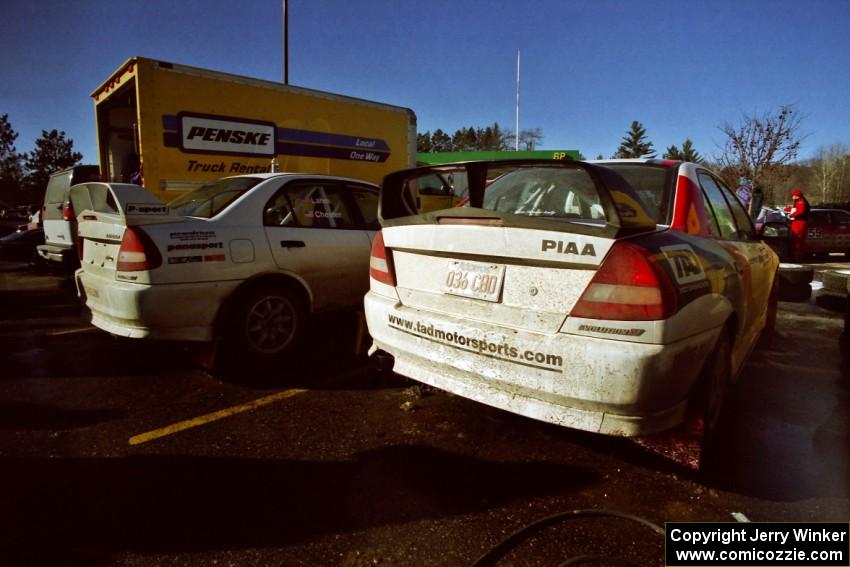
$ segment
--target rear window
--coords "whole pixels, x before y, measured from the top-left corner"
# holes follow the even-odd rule
[[[583,169],[552,168],[522,168],[505,174],[493,181],[486,189],[482,208],[498,212],[557,220],[605,221],[606,217],[593,181]]]
[[[673,169],[668,167],[652,165],[632,164],[601,163],[597,165],[613,170],[625,179],[641,199],[645,212],[658,224],[666,224],[668,215],[669,175]]]
[[[69,171],[60,174],[52,175],[48,182],[45,195],[45,204],[62,204],[65,200],[67,191],[70,186],[71,178],[71,172]]]
[[[181,216],[188,216],[202,218],[211,218],[222,212],[235,200],[244,193],[261,182],[262,178],[224,178],[205,184],[197,189],[179,197],[169,204],[169,208],[172,213]]]

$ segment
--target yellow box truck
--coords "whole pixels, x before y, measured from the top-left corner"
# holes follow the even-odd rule
[[[320,173],[348,176],[379,183],[387,172],[415,166],[416,148],[416,118],[411,109],[288,85],[133,56],[93,92],[101,178],[105,181],[139,183],[165,202],[212,179],[238,174],[277,171]]]

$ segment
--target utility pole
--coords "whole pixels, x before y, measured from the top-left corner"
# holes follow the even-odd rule
[[[283,82],[286,86],[289,84],[288,77],[288,19],[287,0],[282,0],[283,28],[283,43],[282,48],[283,70]]]
[[[519,134],[520,112],[520,51],[518,48],[517,53],[517,65],[516,88],[516,119],[515,142],[515,151],[519,151]]]

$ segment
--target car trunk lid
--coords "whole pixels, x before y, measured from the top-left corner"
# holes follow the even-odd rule
[[[619,237],[656,230],[655,221],[647,214],[639,198],[615,172],[583,163],[521,162],[493,171],[489,163],[480,162],[432,168],[418,168],[386,177],[380,208],[385,248],[391,253],[398,298],[405,306],[542,333],[557,332]],[[470,191],[469,206],[418,214],[416,186],[419,178],[432,174],[435,169],[453,178],[463,175]]]
[[[131,260],[137,260],[139,256],[129,256],[122,261],[122,244],[127,230],[146,225],[182,222],[184,217],[169,215],[167,207],[154,195],[137,185],[102,183],[87,183],[71,187],[70,198],[78,218],[78,244],[82,268],[88,274],[109,279],[121,279],[142,283],[149,281],[149,275],[143,270],[119,270],[119,263],[123,266],[133,265]],[[137,246],[144,244],[144,232],[136,232]],[[136,249],[128,252],[139,254]],[[129,276],[124,272],[133,272]]]

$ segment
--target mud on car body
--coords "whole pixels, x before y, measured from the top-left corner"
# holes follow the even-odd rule
[[[735,195],[711,172],[697,164],[655,160],[628,160],[603,162],[474,162],[402,171],[387,177],[381,192],[380,215],[383,228],[373,243],[365,311],[375,354],[389,354],[399,374],[502,409],[552,423],[611,435],[638,436],[667,430],[681,423],[692,410],[700,412],[709,430],[716,422],[728,382],[734,380],[760,335],[771,330],[775,316],[777,255],[756,238],[752,223]],[[471,195],[467,206],[418,214],[414,179],[436,172],[467,177]]]
[[[165,205],[155,196],[136,185],[92,183],[75,186],[70,192],[79,216],[81,267],[76,274],[78,291],[91,311],[93,324],[113,334],[129,337],[189,341],[223,340],[224,353],[241,362],[272,363],[295,351],[311,312],[359,306],[368,285],[367,273],[371,240],[377,229],[377,186],[347,178],[297,174],[258,174],[218,179]]]

